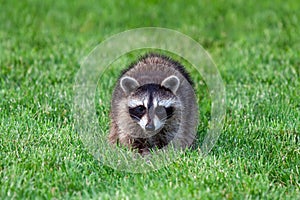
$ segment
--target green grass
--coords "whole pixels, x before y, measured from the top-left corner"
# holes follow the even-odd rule
[[[300,5],[298,1],[208,1],[165,3],[158,1],[123,1],[118,5],[110,1],[81,1],[77,3],[65,1],[2,1],[0,3],[0,189],[0,199],[50,199],[113,198],[120,199],[167,198],[184,199],[300,199],[300,36]],[[84,146],[76,131],[72,112],[74,79],[83,58],[100,42],[111,35],[125,30],[145,26],[159,26],[178,30],[190,36],[204,46],[211,54],[221,73],[226,89],[227,99],[226,118],[222,134],[211,153],[204,158],[196,151],[190,151],[166,167],[159,170],[142,174],[133,174],[114,170],[97,162]],[[209,116],[209,100],[204,86],[199,85],[197,89],[199,98],[201,121],[198,135],[204,134]],[[118,75],[119,70],[112,70],[102,80],[111,87]],[[125,56],[115,62],[125,67],[135,56]],[[99,122],[106,127],[106,121],[102,119],[101,105],[98,109]],[[109,102],[109,90],[100,94]],[[193,79],[200,80],[200,76],[194,74]]]

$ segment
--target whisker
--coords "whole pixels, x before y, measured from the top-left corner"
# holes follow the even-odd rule
[[[166,120],[168,118],[173,116],[173,114],[169,115],[167,115],[167,116],[161,119],[162,120]]]
[[[129,116],[131,117],[138,121],[141,119],[136,116],[132,115]]]

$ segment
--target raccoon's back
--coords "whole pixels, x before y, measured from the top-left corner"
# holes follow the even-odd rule
[[[137,61],[131,64],[128,68],[124,70],[121,76],[125,75],[125,74],[138,80],[141,85],[149,83],[154,83],[158,84],[167,77],[171,75],[178,75],[180,79],[187,81],[193,87],[193,83],[189,75],[186,71],[184,67],[178,62],[166,56],[153,53],[149,53],[151,54],[147,54],[142,57]]]

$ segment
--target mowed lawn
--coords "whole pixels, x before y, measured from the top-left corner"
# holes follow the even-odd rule
[[[0,199],[174,199],[300,199],[300,24],[300,4],[297,0],[291,1],[270,0],[262,1],[185,1],[163,2],[154,0],[150,1],[76,1],[9,1],[1,0],[0,5]],[[164,168],[151,172],[136,174],[115,170],[94,159],[78,136],[72,111],[74,93],[73,88],[76,74],[80,68],[80,63],[97,44],[112,35],[129,29],[150,26],[164,27],[177,30],[188,35],[200,43],[211,55],[219,70],[226,88],[226,117],[223,130],[218,141],[210,153],[204,157],[197,151],[189,151]],[[200,138],[205,135],[210,117],[210,100],[204,85],[196,84],[199,101],[200,122],[198,132]],[[103,76],[101,82],[112,88],[120,71],[116,68]],[[108,128],[107,121],[101,119],[108,116],[108,107],[98,107],[99,125]],[[125,56],[118,62],[118,69],[123,68],[140,53],[135,52],[133,56]],[[98,90],[105,101],[109,102],[110,90]],[[200,80],[201,76],[193,73],[193,80]]]

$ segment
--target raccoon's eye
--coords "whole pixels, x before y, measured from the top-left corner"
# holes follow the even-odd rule
[[[166,109],[167,117],[169,120],[170,116],[171,118],[174,112],[174,107],[166,107],[168,108],[164,108]]]
[[[129,113],[132,118],[137,119],[141,119],[144,114],[145,114],[146,110],[147,109],[143,106],[141,105],[133,108],[129,108]]]
[[[138,113],[142,113],[147,109],[143,106],[137,106],[136,108],[135,106],[135,111],[140,112]]]

